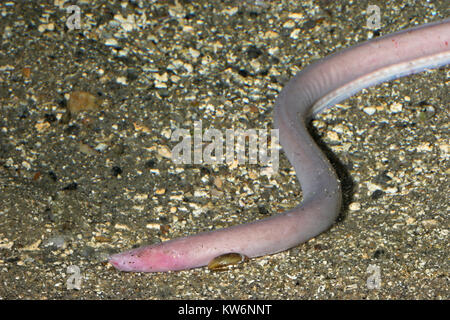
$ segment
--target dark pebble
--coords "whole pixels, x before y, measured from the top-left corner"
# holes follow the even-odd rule
[[[372,193],[371,198],[374,200],[376,200],[380,198],[384,195],[384,192],[381,190],[376,190]]]
[[[263,215],[268,215],[269,213],[268,209],[263,205],[259,205],[258,208],[259,213]]]
[[[151,169],[156,167],[156,161],[155,159],[151,159],[147,161],[146,160],[145,166],[146,168],[150,168]]]
[[[61,190],[73,191],[71,190],[76,190],[78,186],[79,185],[75,182],[71,182],[73,183],[70,183]]]
[[[122,174],[122,170],[119,166],[115,166],[113,167],[112,168],[112,172],[113,176],[117,177],[118,175]]]

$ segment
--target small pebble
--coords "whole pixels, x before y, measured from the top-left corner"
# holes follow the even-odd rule
[[[99,110],[99,101],[96,96],[93,95],[88,92],[78,91],[73,91],[70,95],[67,106],[68,110],[72,113],[77,113],[83,111]]]
[[[59,249],[65,247],[66,244],[65,237],[61,235],[57,235],[59,236],[55,236],[48,239],[44,242],[44,247],[49,247],[51,246]]]
[[[352,211],[356,211],[361,209],[361,204],[358,202],[354,202],[349,205],[349,209]]]
[[[376,111],[376,108],[372,107],[367,107],[363,109],[364,112],[369,115],[373,115]]]

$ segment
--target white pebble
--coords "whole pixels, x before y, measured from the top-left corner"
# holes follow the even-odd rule
[[[373,115],[376,111],[377,110],[373,107],[367,107],[363,109],[364,112],[369,115]]]

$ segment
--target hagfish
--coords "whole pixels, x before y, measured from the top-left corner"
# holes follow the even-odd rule
[[[312,116],[352,95],[363,88],[385,81],[420,72],[424,70],[450,64],[450,18],[445,20],[416,27],[374,39],[331,55],[307,67],[288,82],[277,98],[274,110],[274,126],[279,129],[279,140],[288,159],[295,169],[303,194],[303,202],[293,209],[271,217],[250,223],[212,231],[151,245],[112,255],[109,261],[115,268],[124,271],[147,272],[159,272],[187,269],[204,266],[219,256],[235,253],[249,258],[272,254],[286,250],[308,240],[326,230],[334,223],[341,206],[341,194],[339,181],[329,162],[310,136],[306,128],[306,123]]]

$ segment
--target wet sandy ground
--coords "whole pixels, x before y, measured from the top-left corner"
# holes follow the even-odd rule
[[[170,133],[177,128],[192,129],[195,120],[203,120],[203,128],[271,128],[273,103],[283,84],[304,66],[336,50],[366,40],[375,34],[366,27],[365,1],[342,5],[329,1],[282,3],[256,0],[240,2],[180,1],[134,1],[126,2],[80,1],[82,29],[69,31],[64,1],[1,2],[0,104],[0,299],[382,299],[449,299],[448,233],[449,151],[448,67],[369,88],[320,116],[313,123],[315,133],[335,158],[345,192],[345,208],[333,229],[287,252],[254,260],[226,272],[211,272],[204,268],[189,271],[154,274],[120,273],[105,262],[108,255],[128,248],[259,219],[294,207],[302,197],[291,166],[281,153],[280,169],[276,175],[264,175],[262,166],[194,165],[175,165],[168,157],[175,143],[170,141]],[[370,1],[381,6],[382,28],[374,35],[390,33],[409,26],[442,19],[445,13],[443,1],[409,5],[398,2]],[[85,93],[95,100],[89,111],[67,113],[69,95],[76,91]],[[369,282],[380,275],[380,288],[370,289]]]

